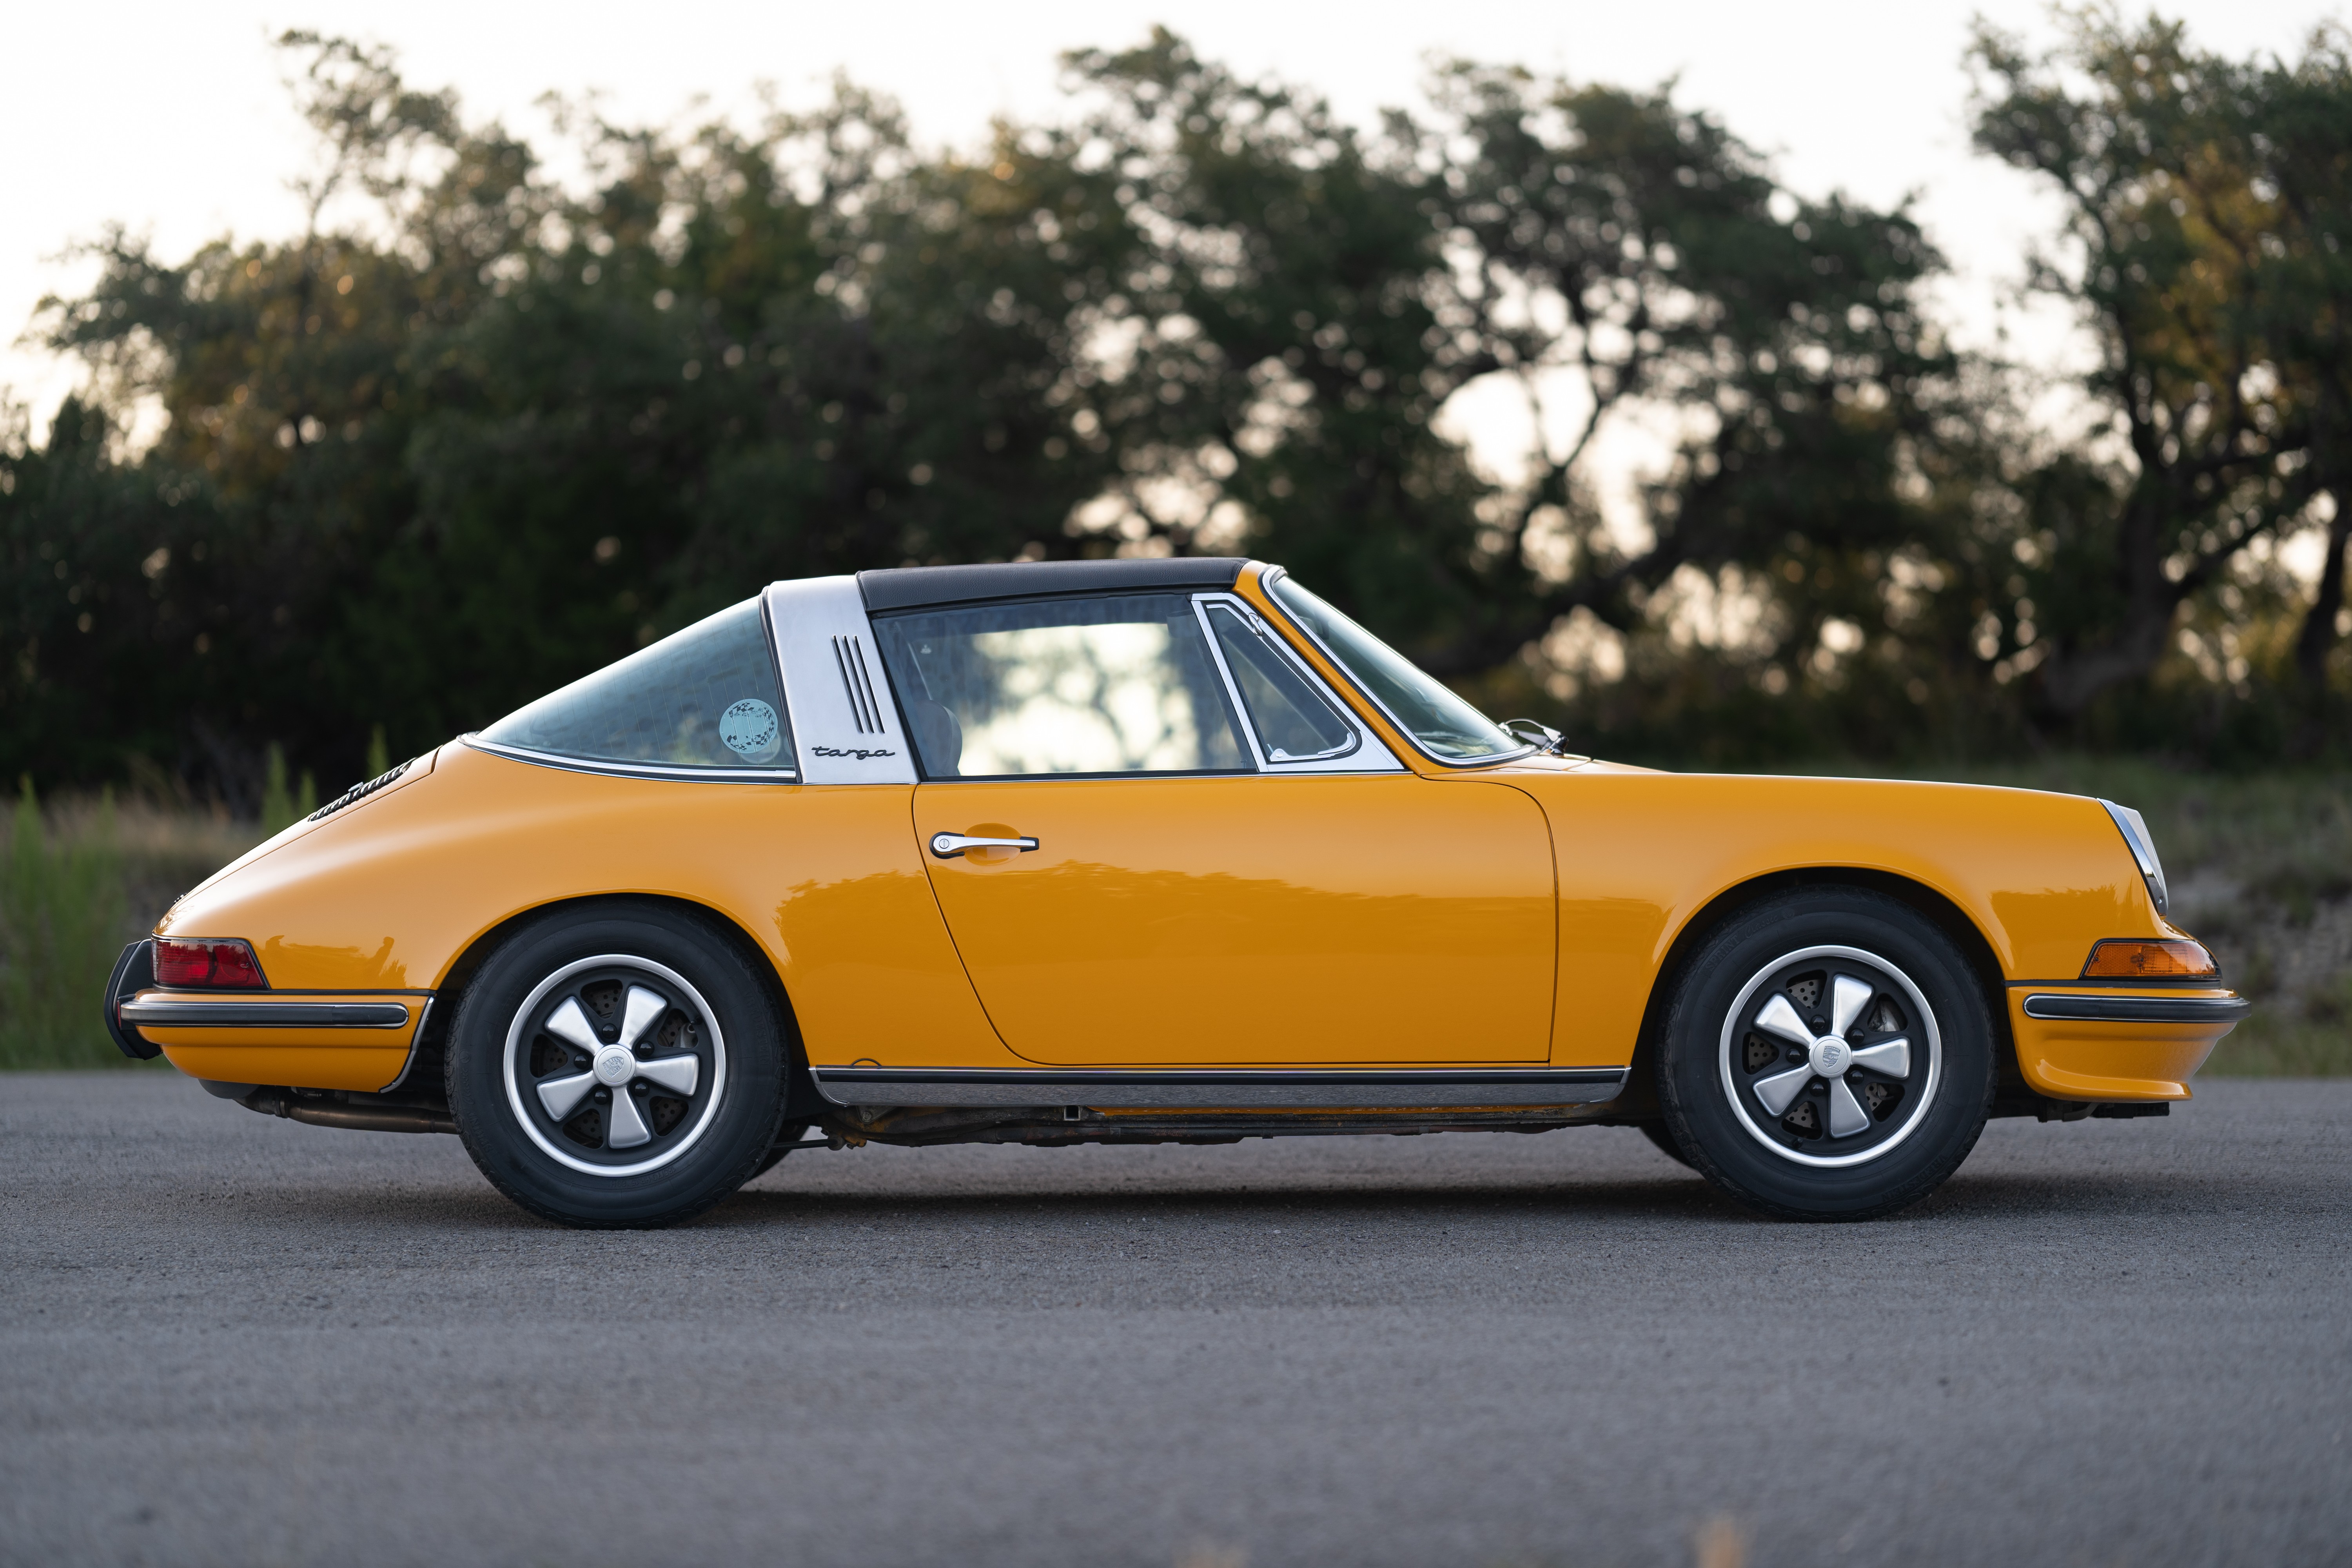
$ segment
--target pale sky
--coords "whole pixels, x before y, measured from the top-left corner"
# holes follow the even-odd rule
[[[0,394],[31,405],[38,429],[81,373],[13,341],[45,291],[75,289],[91,272],[58,257],[112,220],[146,233],[174,260],[214,236],[280,237],[299,229],[299,212],[284,182],[304,166],[308,145],[265,40],[290,26],[390,42],[413,84],[458,89],[467,116],[541,130],[534,101],[546,91],[603,93],[607,114],[625,121],[675,120],[700,95],[717,110],[750,107],[755,82],[774,82],[790,102],[816,100],[835,69],[900,98],[927,144],[973,145],[995,114],[1032,121],[1058,112],[1055,58],[1065,48],[1137,43],[1156,21],[1186,34],[1204,55],[1319,88],[1347,118],[1367,124],[1380,107],[1411,101],[1429,56],[1462,56],[1639,87],[1677,77],[1679,100],[1718,112],[1735,132],[1774,156],[1785,182],[1809,195],[1839,188],[1879,205],[1916,191],[1927,230],[1956,265],[1945,311],[1965,342],[1990,343],[2028,242],[2053,232],[2057,209],[2026,177],[1969,153],[1962,52],[1973,14],[2047,40],[2052,24],[2040,0],[1840,0],[1496,3],[1309,5],[1185,0],[842,6],[673,0],[660,5],[497,5],[478,0],[272,0],[43,5],[9,0],[0,25],[0,147],[6,156],[5,230],[0,230]],[[2193,41],[2229,53],[2290,52],[2332,8],[2321,0],[2188,0],[2165,8],[2188,21]],[[2054,367],[2079,351],[2058,321],[2007,317],[2017,352]]]

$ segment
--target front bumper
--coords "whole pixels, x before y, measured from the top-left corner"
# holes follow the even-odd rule
[[[2218,989],[2093,987],[2061,984],[2012,986],[2010,992],[2011,1022],[2021,1073],[2034,1091],[2058,1100],[2122,1102],[2188,1100],[2189,1081],[2221,1039],[2252,1011],[2251,1004],[2235,994]]]
[[[2025,996],[2021,1005],[2025,1016],[2035,1020],[2118,1023],[2217,1023],[2233,1026],[2252,1012],[2252,1003],[2236,996],[2119,996],[2109,994],[2084,995],[2037,992]]]

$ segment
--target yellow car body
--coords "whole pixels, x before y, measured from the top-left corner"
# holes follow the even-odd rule
[[[156,937],[245,941],[268,988],[237,992],[147,985],[109,997],[116,1027],[207,1082],[292,1091],[364,1126],[372,1097],[419,1091],[418,1051],[504,931],[551,908],[618,899],[672,900],[720,921],[772,968],[805,1060],[839,1117],[858,1107],[1019,1101],[1118,1117],[1254,1107],[1258,1118],[1479,1110],[1479,1074],[1498,1087],[1489,1108],[1524,1108],[1549,1084],[1557,1121],[1645,1121],[1657,1113],[1636,1066],[1655,1035],[1676,968],[1726,916],[1775,889],[1840,884],[1890,895],[1946,931],[1983,985],[2004,1103],[2057,1115],[2176,1100],[2243,1005],[2212,975],[2171,984],[2083,978],[2097,942],[2182,940],[2103,803],[2075,796],[1943,784],[1665,773],[1529,749],[1471,767],[1433,758],[1268,589],[1274,570],[1254,562],[1234,569],[1229,595],[1248,605],[1400,765],[1386,771],[812,783],[808,769],[769,782],[633,774],[527,760],[470,738],[446,742],[361,799],[284,831],[178,900]],[[938,834],[1038,840],[1037,847],[926,852]],[[822,725],[787,667],[792,728],[804,752]],[[1155,1092],[1085,1098],[1088,1082],[1141,1084],[1159,1074]],[[1318,1079],[1321,1091],[1259,1094],[1249,1086]]]

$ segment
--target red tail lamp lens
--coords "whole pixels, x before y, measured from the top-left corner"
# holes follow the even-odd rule
[[[2160,941],[2107,940],[2095,943],[2083,974],[2083,978],[2160,979],[2217,979],[2218,964],[2209,951],[2197,942],[2183,939]]]
[[[158,938],[154,949],[154,969],[158,984],[168,987],[267,988],[267,983],[248,942],[239,939],[198,940]]]

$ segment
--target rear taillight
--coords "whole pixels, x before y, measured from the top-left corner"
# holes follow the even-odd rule
[[[154,944],[154,973],[157,984],[166,987],[267,988],[267,983],[248,942],[238,939],[192,939],[157,938]]]

